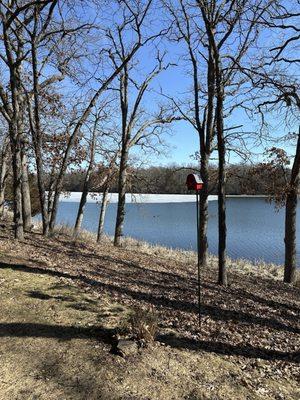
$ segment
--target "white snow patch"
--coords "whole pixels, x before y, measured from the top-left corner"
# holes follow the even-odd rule
[[[195,195],[169,194],[126,194],[126,203],[174,203],[191,202],[195,202]],[[81,192],[70,192],[67,194],[61,194],[59,201],[62,202],[80,202]],[[87,202],[90,203],[96,203],[101,201],[102,195],[95,193],[95,194],[91,193],[88,195]],[[111,193],[109,196],[109,201],[112,203],[117,203],[118,199],[118,193]],[[209,197],[209,201],[213,200],[217,200],[217,196],[211,195]]]

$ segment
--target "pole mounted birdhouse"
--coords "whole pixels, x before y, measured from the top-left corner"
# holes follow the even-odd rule
[[[194,174],[190,174],[187,176],[186,183],[188,190],[193,190],[198,191],[202,189],[203,187],[203,182],[198,175]]]
[[[204,186],[203,182],[198,175],[194,174],[189,174],[187,177],[186,182],[187,188],[188,190],[192,190],[196,192],[196,215],[197,235],[197,239],[198,261],[198,296],[199,318],[199,327],[201,330],[201,272],[200,249],[200,218],[199,220],[200,214],[200,190],[204,188],[202,187]]]

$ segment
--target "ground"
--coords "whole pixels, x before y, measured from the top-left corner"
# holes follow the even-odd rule
[[[299,399],[300,289],[280,282],[281,271],[274,267],[254,267],[245,262],[230,262],[229,287],[223,288],[216,284],[216,259],[210,258],[208,269],[202,273],[202,287],[201,328],[198,320],[195,254],[171,251],[157,247],[149,247],[133,242],[117,250],[106,239],[98,246],[89,235],[74,241],[61,232],[50,238],[44,238],[38,233],[27,234],[23,243],[13,241],[11,227],[3,224],[0,239],[0,299],[2,312],[0,322],[0,400],[21,399],[106,399],[149,400],[188,399]],[[132,308],[141,307],[158,316],[158,330],[155,342],[124,358],[110,352],[112,341],[116,332],[125,325]]]

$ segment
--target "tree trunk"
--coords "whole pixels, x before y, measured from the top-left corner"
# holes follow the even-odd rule
[[[228,282],[227,281],[226,255],[226,238],[227,234],[226,219],[226,203],[225,180],[225,147],[223,143],[224,141],[224,137],[219,144],[219,172],[218,177],[219,181],[218,186],[218,226],[219,242],[218,255],[219,259],[218,262],[219,268],[219,272],[218,283],[226,286]]]
[[[4,215],[5,197],[6,176],[7,177],[6,171],[7,167],[6,160],[3,160],[2,163],[0,178],[0,219],[2,219]]]
[[[294,284],[296,279],[296,222],[297,200],[297,192],[293,189],[287,196],[286,204],[285,225],[285,255],[284,278],[284,282]]]
[[[36,164],[37,174],[37,180],[39,192],[39,196],[41,211],[43,227],[43,234],[47,235],[49,231],[49,220],[48,209],[46,199],[45,187],[44,178],[44,170],[42,158],[42,133],[40,119],[40,109],[39,88],[39,84],[38,79],[39,75],[35,43],[33,40],[31,49],[32,57],[33,87],[34,99],[34,124],[32,120],[31,128],[32,134],[35,153]],[[28,106],[30,110],[30,103]]]
[[[208,91],[207,110],[207,114],[202,125],[200,123],[199,114],[196,116],[200,142],[200,156],[201,154],[200,169],[201,177],[203,181],[203,188],[200,192],[200,202],[199,213],[200,217],[199,226],[199,250],[200,264],[204,269],[207,265],[208,249],[207,233],[208,219],[208,196],[209,176],[208,165],[211,152],[211,145],[214,134],[214,107],[215,85],[215,67],[212,54],[213,54],[211,46],[209,46],[209,60],[207,66],[207,87]],[[198,88],[198,81],[196,81],[194,85],[196,104],[199,109]],[[193,74],[198,74],[197,70]]]
[[[32,225],[31,204],[30,190],[29,183],[28,172],[27,157],[25,151],[24,144],[22,144],[21,156],[22,160],[22,207],[23,219],[24,229],[28,231],[32,230]]]
[[[217,54],[216,57],[216,83],[217,93],[216,116],[217,137],[218,147],[218,220],[218,237],[219,241],[218,246],[218,264],[219,268],[218,283],[225,286],[227,285],[226,251],[226,238],[227,234],[226,219],[226,176],[225,167],[226,159],[225,161],[226,152],[224,134],[224,121],[223,110],[224,94],[223,79],[220,61]]]
[[[0,182],[0,219],[2,219],[4,215],[5,203],[5,192],[6,182],[8,174],[8,159],[9,155],[8,146],[4,143],[1,160]]]
[[[287,195],[286,204],[285,227],[285,255],[284,278],[284,282],[294,284],[296,280],[296,216],[297,208],[298,192],[300,176],[300,133],[299,131],[297,143],[296,152],[293,164],[290,183],[290,187],[289,191]]]
[[[199,221],[199,259],[201,267],[204,268],[207,266],[207,261],[208,245],[207,236],[208,214],[208,181],[209,183],[208,174],[208,160],[205,158],[201,158],[201,177],[203,181],[203,188],[200,192]]]
[[[24,238],[23,220],[22,205],[22,174],[21,151],[21,147],[20,140],[14,120],[10,125],[10,132],[11,148],[12,158],[13,180],[13,197],[14,219],[14,226],[15,224],[14,232],[15,238],[19,240],[23,240]]]
[[[98,231],[97,238],[97,242],[101,242],[100,241],[103,235],[103,231],[105,218],[106,211],[108,203],[108,197],[109,189],[108,185],[106,185],[103,191],[101,209],[99,219]]]
[[[53,183],[49,185],[49,188],[47,196],[47,203],[48,213],[48,217],[51,218],[51,216],[53,205]]]
[[[120,164],[119,178],[118,187],[118,204],[116,222],[115,228],[114,245],[118,247],[121,243],[121,239],[123,232],[123,228],[125,216],[126,191],[127,189],[127,172],[128,152],[127,145],[126,142],[122,150]]]
[[[22,207],[22,182],[23,178],[22,173],[22,141],[21,143],[22,135],[22,113],[21,109],[22,99],[22,88],[20,76],[21,64],[13,62],[11,51],[11,44],[6,32],[4,32],[6,52],[10,63],[10,86],[11,94],[12,112],[9,125],[9,129],[11,149],[13,173],[13,191],[14,223],[14,235],[17,240],[24,240],[23,212]],[[19,52],[20,56],[22,51],[20,47]]]
[[[51,209],[49,227],[49,231],[52,232],[54,231],[58,207],[59,199],[62,189],[62,180],[52,193],[50,201],[51,203]]]
[[[43,227],[43,235],[48,235],[49,229],[49,217],[47,204],[44,180],[44,174],[43,169],[42,160],[39,153],[37,151],[36,154],[36,158],[37,176],[37,180],[39,192],[39,197],[40,201],[41,211]]]
[[[96,136],[97,128],[100,116],[99,115],[95,118],[92,136],[90,155],[90,159],[88,167],[86,174],[82,193],[78,211],[75,226],[73,232],[73,237],[77,237],[81,227],[82,222],[88,194],[89,190],[90,181],[94,164],[95,152]]]
[[[92,169],[91,165],[90,165],[87,171],[84,183],[83,189],[79,206],[76,221],[73,232],[73,237],[77,237],[79,233],[81,226],[82,222],[88,194],[89,190],[90,176],[91,178]]]

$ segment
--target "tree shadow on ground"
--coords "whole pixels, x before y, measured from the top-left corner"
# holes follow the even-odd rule
[[[79,281],[90,286],[97,287],[115,293],[125,295],[137,301],[144,301],[161,309],[169,309],[173,311],[182,311],[197,314],[198,309],[196,304],[189,301],[167,297],[167,294],[157,295],[139,290],[133,290],[127,287],[120,286],[95,280],[83,275],[77,275],[65,272],[48,269],[41,267],[32,267],[25,264],[13,264],[1,262],[0,268],[8,268],[29,273],[45,274],[51,276],[68,278],[78,282]],[[247,357],[259,358],[271,360],[283,360],[296,362],[299,358],[299,353],[295,352],[284,352],[245,344],[241,345],[217,341],[201,340],[201,337],[196,340],[185,337],[179,337],[171,335],[160,335],[158,339],[172,347],[213,352],[230,355],[239,355]],[[52,337],[68,339],[82,337],[98,338],[100,340],[107,341],[111,340],[112,332],[97,327],[97,332],[91,328],[76,327],[36,324],[20,324],[0,324],[0,336],[13,336]],[[285,324],[273,318],[268,318],[239,311],[221,308],[215,305],[206,304],[201,309],[202,315],[208,316],[217,321],[232,321],[238,323],[245,323],[270,328],[275,330],[288,332],[299,334],[300,330],[293,326]],[[29,293],[29,296],[44,300],[49,299],[48,294],[46,297],[38,292],[34,291]]]
[[[199,339],[193,339],[181,337],[177,337],[173,335],[164,334],[162,335],[158,335],[157,339],[162,342],[172,347],[180,349],[193,350],[193,351],[200,350],[225,355],[233,355],[242,356],[250,358],[258,358],[268,360],[279,360],[292,362],[296,364],[300,362],[300,351],[290,352],[286,352],[247,345],[234,345],[218,341],[207,341]]]
[[[54,338],[60,340],[83,339],[95,339],[107,344],[112,345],[114,338],[115,330],[94,326],[88,328],[71,326],[30,323],[0,323],[0,337],[9,337]],[[276,360],[287,361],[295,363],[299,363],[300,359],[300,352],[286,352],[274,350],[270,350],[249,345],[233,345],[226,343],[215,341],[205,341],[200,338],[198,340],[186,338],[182,338],[167,334],[163,335],[158,335],[157,340],[174,348],[187,350],[211,352],[224,355],[233,355],[242,356],[250,358],[258,358],[268,360]]]
[[[101,326],[80,327],[74,326],[55,325],[35,323],[0,323],[0,337],[21,337],[44,338],[55,338],[60,340],[83,339],[89,338],[92,339],[96,339],[107,344],[112,344],[114,340],[115,330],[101,327]]]
[[[195,314],[199,311],[196,303],[182,299],[171,298],[167,297],[166,293],[157,295],[151,292],[147,292],[140,290],[134,290],[127,287],[111,283],[104,282],[90,278],[82,274],[77,275],[59,271],[37,267],[30,267],[25,265],[15,265],[1,262],[0,268],[11,268],[20,271],[32,273],[44,274],[58,277],[62,277],[81,282],[93,287],[97,287],[110,292],[128,296],[137,301],[142,301],[160,308],[164,308],[177,311],[182,311]],[[291,325],[288,325],[273,318],[268,318],[252,314],[238,310],[232,310],[219,307],[215,305],[207,304],[203,304],[201,310],[202,315],[208,316],[217,321],[228,321],[239,322],[258,325],[276,330],[300,334],[300,329]]]
[[[47,294],[37,290],[32,290],[34,291],[28,291],[27,293],[29,297],[41,300],[52,300],[50,299],[56,300],[63,301],[67,301],[69,302],[74,301],[74,297],[70,296],[52,295]]]

